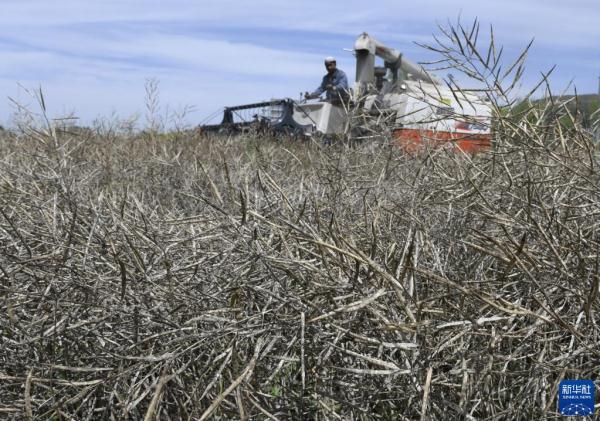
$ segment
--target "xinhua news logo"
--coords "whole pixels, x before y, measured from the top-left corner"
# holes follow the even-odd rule
[[[569,416],[583,416],[592,415],[594,411],[595,399],[595,387],[593,381],[589,380],[564,380],[560,382],[559,389],[559,410],[562,415]]]

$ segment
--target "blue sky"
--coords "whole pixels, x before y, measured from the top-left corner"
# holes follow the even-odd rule
[[[88,125],[95,117],[115,115],[125,118],[138,114],[143,125],[145,113],[145,82],[149,77],[158,80],[163,115],[192,105],[196,110],[187,117],[188,123],[196,124],[221,107],[281,97],[297,98],[300,92],[315,89],[324,73],[322,58],[331,54],[338,58],[338,65],[354,78],[353,56],[343,49],[351,49],[357,36],[365,30],[382,42],[401,51],[415,62],[435,58],[414,43],[432,43],[434,34],[439,34],[438,25],[460,20],[466,24],[478,17],[483,29],[493,25],[497,43],[504,45],[508,59],[515,56],[531,39],[535,39],[527,63],[523,90],[537,81],[541,72],[557,66],[551,80],[554,90],[561,91],[572,81],[580,93],[597,92],[600,69],[600,0],[525,0],[483,1],[466,0],[376,1],[297,1],[291,2],[264,0],[247,1],[125,0],[84,1],[78,0],[2,0],[0,19],[0,125],[10,125],[14,107],[9,98],[35,110],[35,104],[25,90],[42,87],[50,116],[54,118],[72,114]]]

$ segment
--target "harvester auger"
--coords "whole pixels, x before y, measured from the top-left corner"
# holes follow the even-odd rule
[[[201,126],[203,131],[234,132],[253,128],[274,133],[290,133],[307,137],[316,136],[350,138],[363,141],[382,133],[390,133],[394,143],[411,152],[425,146],[443,146],[466,152],[477,152],[491,148],[491,108],[485,100],[454,85],[447,84],[430,74],[421,66],[403,57],[401,53],[382,44],[365,32],[356,39],[353,50],[356,61],[356,79],[348,102],[331,102],[320,99],[312,102],[298,101],[288,98],[225,108],[221,124]],[[376,66],[376,58],[383,59],[383,65]]]

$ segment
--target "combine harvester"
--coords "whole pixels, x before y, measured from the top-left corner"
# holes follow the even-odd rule
[[[426,72],[422,67],[404,58],[400,52],[385,46],[364,32],[359,36],[354,45],[354,53],[356,60],[356,80],[347,103],[336,103],[320,100],[315,102],[297,101],[288,98],[225,108],[221,124],[201,126],[203,131],[236,132],[251,127],[255,129],[306,136],[318,135],[356,140],[366,140],[383,131],[391,132],[395,143],[409,152],[414,152],[423,147],[448,147],[456,150],[470,153],[489,150],[491,146],[491,109],[484,100],[457,87],[452,87]],[[383,66],[375,66],[376,57],[383,59]]]

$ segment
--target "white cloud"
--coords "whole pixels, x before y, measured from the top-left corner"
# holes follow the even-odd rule
[[[413,5],[391,0],[381,0],[370,5],[361,0],[350,0],[343,2],[328,2],[309,0],[298,2],[287,2],[268,0],[256,0],[252,2],[241,2],[237,0],[205,1],[172,0],[168,1],[116,0],[91,1],[65,0],[50,2],[39,0],[4,0],[0,23],[3,27],[53,25],[98,22],[186,22],[201,25],[208,24],[233,28],[244,26],[356,34],[365,30],[377,31],[382,27],[384,32],[403,32],[403,27],[407,24],[421,23],[420,36],[436,32],[432,22],[454,21],[459,15],[469,20],[475,17],[494,24],[502,34],[528,37],[534,34],[541,42],[552,44],[572,40],[587,44],[595,43],[600,33],[600,6],[597,0],[576,0],[567,2],[552,0],[511,0],[482,2],[473,0],[427,0]]]
[[[173,104],[195,104],[201,112],[210,112],[218,106],[267,99],[273,96],[295,96],[300,90],[314,89],[322,74],[322,56],[351,47],[354,38],[364,30],[418,61],[426,56],[411,41],[430,42],[437,31],[436,23],[455,22],[459,15],[466,24],[479,17],[484,31],[491,22],[494,26],[497,40],[513,53],[535,36],[536,41],[530,55],[530,68],[534,74],[558,63],[556,80],[562,82],[573,78],[590,91],[597,87],[596,68],[600,68],[600,51],[597,42],[600,37],[600,5],[597,0],[562,2],[555,0],[512,0],[483,2],[471,0],[428,0],[409,4],[392,0],[381,0],[370,4],[356,0],[342,2],[259,0],[252,1],[125,0],[81,1],[3,0],[0,22],[0,93],[15,94],[17,81],[27,86],[43,85],[59,110],[74,108],[87,118],[115,109],[125,114],[143,108],[143,83],[148,76],[160,78],[164,100]],[[340,66],[352,76],[354,66],[351,56],[339,53]],[[267,37],[243,39],[240,31],[258,29]],[[318,37],[335,35],[340,44],[324,44]],[[6,101],[0,101],[0,120],[9,113]]]

